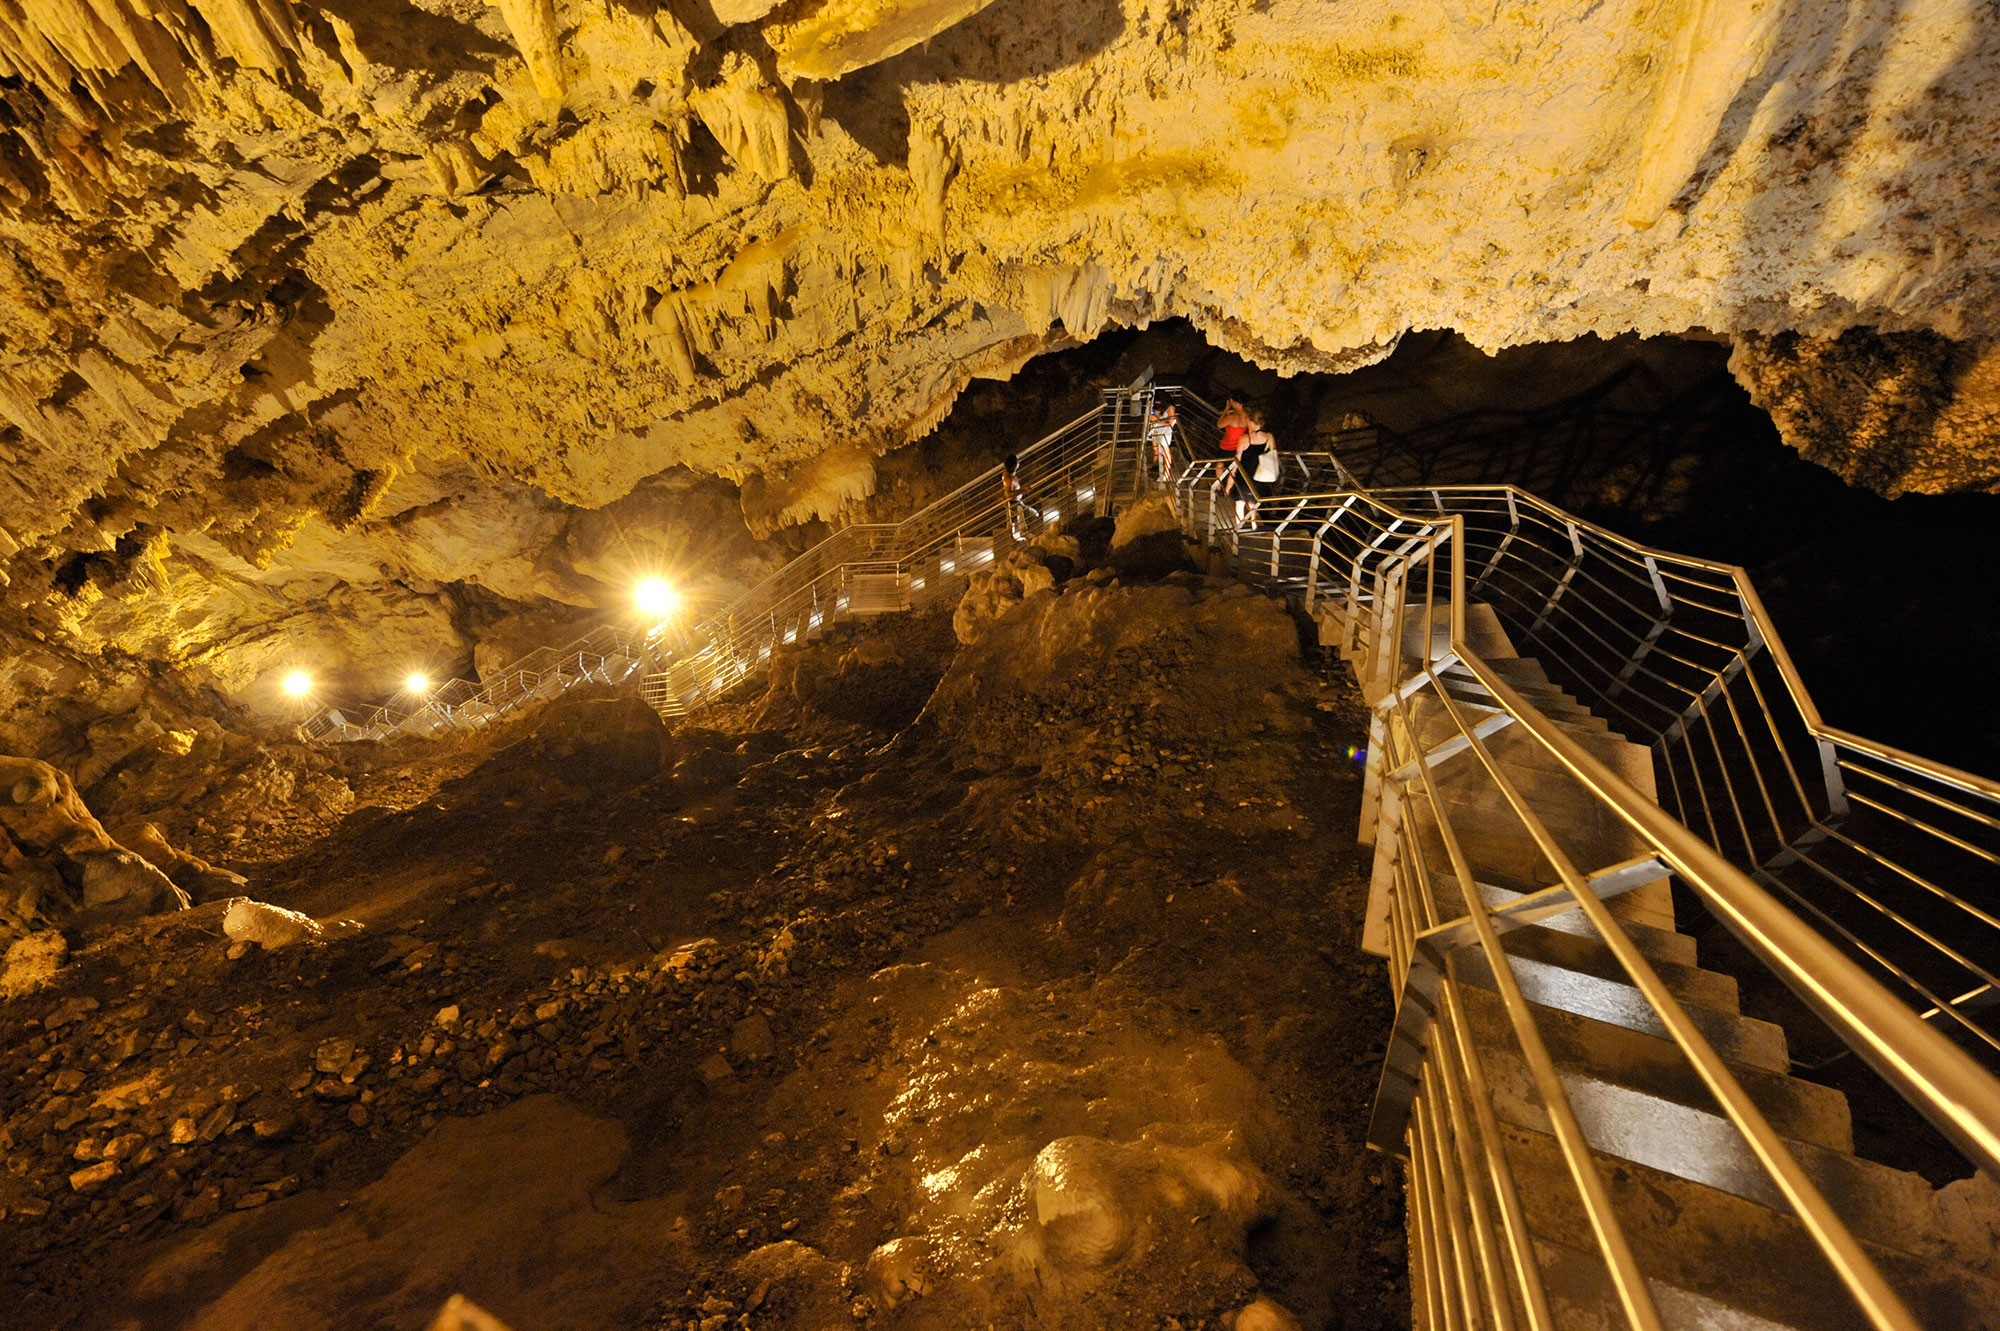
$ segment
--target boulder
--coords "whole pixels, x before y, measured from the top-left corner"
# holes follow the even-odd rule
[[[324,932],[318,923],[306,915],[246,898],[231,903],[224,916],[223,931],[232,942],[255,943],[267,951],[303,942],[321,941]]]
[[[759,1061],[773,1056],[777,1050],[774,1033],[767,1019],[760,1015],[754,1014],[735,1023],[731,1033],[730,1052],[747,1061]]]
[[[1111,539],[1111,550],[1117,551],[1144,537],[1163,532],[1180,532],[1180,522],[1172,507],[1170,496],[1165,491],[1157,491],[1144,497],[1118,514]]]
[[[248,882],[243,876],[215,866],[196,856],[171,845],[158,825],[150,822],[123,824],[115,832],[115,840],[144,857],[159,868],[197,904],[241,895]]]
[[[113,844],[109,849],[80,856],[82,909],[90,923],[124,921],[167,911],[187,909],[191,903],[186,893],[143,857]]]
[[[660,715],[635,696],[609,698],[562,698],[547,706],[534,731],[534,749],[558,777],[571,784],[586,785],[606,781],[638,784],[659,774],[668,735]]]
[[[187,909],[188,895],[149,861],[114,841],[86,807],[69,777],[51,765],[31,759],[0,756],[0,937],[17,937],[42,928],[123,921],[164,911]]]
[[[875,1249],[865,1262],[865,1288],[878,1305],[886,1309],[893,1309],[903,1302],[929,1294],[933,1285],[933,1256],[931,1239],[922,1235],[905,1235],[888,1241]]]
[[[967,589],[953,616],[953,629],[961,644],[971,645],[982,638],[991,624],[1030,596],[1053,589],[1057,580],[1051,561],[1068,558],[1033,546],[1014,550],[992,568],[974,573],[969,580]]]
[[[45,930],[16,940],[6,948],[4,962],[0,962],[0,999],[14,998],[36,991],[53,982],[67,955],[67,943],[58,931]]]
[[[1261,1296],[1233,1314],[1228,1323],[1232,1331],[1302,1331],[1301,1324],[1287,1309],[1267,1297]]]

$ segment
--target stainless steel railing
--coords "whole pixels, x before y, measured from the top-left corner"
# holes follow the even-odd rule
[[[1375,492],[1389,504],[1464,517],[1473,596],[1492,605],[1520,643],[1535,647],[1568,688],[1630,738],[1653,748],[1665,799],[1681,821],[1844,944],[1879,979],[1982,1059],[2000,1064],[2000,784],[1825,725],[1743,569],[1641,547],[1510,487],[1454,487]],[[1824,1045],[1806,1056],[1818,1062],[1839,1050]]]
[[[1628,738],[1653,748],[1663,799],[1683,824],[1842,943],[1856,960],[1922,1015],[1990,1064],[2000,1059],[2000,784],[1825,725],[1746,574],[1739,568],[1644,547],[1572,516],[1512,486],[1434,487],[1368,492],[1400,514],[1407,530],[1444,514],[1463,517],[1471,595],[1492,606],[1524,652],[1536,649],[1552,676]],[[1306,554],[1326,516],[1357,503],[1354,493],[1288,497],[1264,505],[1270,536],[1235,550],[1241,570],[1315,598],[1325,570]],[[1219,463],[1187,467],[1175,485],[1181,507],[1210,542],[1234,527],[1218,488]],[[1799,1060],[1812,1065],[1848,1053],[1846,1045],[1803,1033]]]
[[[1734,1129],[1772,1204],[1796,1217],[1865,1324],[1915,1327],[1904,1300],[1607,903],[1620,892],[1669,872],[1977,1167],[2000,1168],[2000,1084],[1938,1026],[1962,1028],[1971,1015],[1933,983],[1884,987],[1922,974],[1904,952],[1917,903],[1975,921],[1996,884],[1990,841],[1993,784],[1823,726],[1741,571],[1640,548],[1506,487],[1289,496],[1255,533],[1239,531],[1219,488],[1218,463],[1186,467],[1171,490],[1186,534],[1208,545],[1240,576],[1284,594],[1330,627],[1373,706],[1369,767],[1386,901],[1385,944],[1400,999],[1370,1141],[1407,1159],[1418,1313],[1430,1327],[1555,1325],[1533,1218],[1560,1213],[1595,1250],[1607,1298],[1631,1326],[1661,1326],[1649,1265],[1627,1236],[1630,1213],[1606,1176],[1502,939],[1514,928],[1577,910]],[[1465,617],[1471,602],[1490,602],[1522,648],[1541,643],[1586,700],[1625,722],[1630,737],[1652,745],[1679,820],[1634,788],[1523,697],[1473,646]],[[1468,755],[1555,880],[1541,889],[1498,894],[1479,881],[1438,786]],[[1581,862],[1489,746],[1499,728],[1511,727],[1576,783],[1637,849],[1619,864]],[[1538,1098],[1559,1167],[1523,1187],[1520,1152],[1495,1115],[1490,1050],[1475,1039],[1470,985],[1495,992],[1513,1048]],[[1871,932],[1833,911],[1858,886],[1852,866],[1829,867],[1829,842],[1873,866],[1867,894],[1882,908]],[[1946,878],[1891,837],[1902,827],[1979,871]],[[1861,825],[1847,783],[1870,780],[1875,821]],[[1964,964],[1965,949],[1951,945],[1918,954],[1924,965]],[[1442,847],[1443,866],[1428,864],[1425,819]]]
[[[396,735],[430,736],[449,731],[479,729],[525,705],[549,700],[580,684],[593,683],[615,687],[628,683],[661,647],[662,630],[643,636],[613,625],[601,625],[563,648],[538,648],[484,682],[453,678],[418,698],[358,708],[322,705],[295,729],[300,739],[313,743],[387,739]]]
[[[768,663],[774,650],[814,637],[836,618],[909,610],[958,597],[972,575],[1005,557],[1010,551],[1084,513],[1108,513],[1116,500],[1133,498],[1151,487],[1141,446],[1146,415],[1155,399],[1180,393],[1173,388],[1106,391],[1099,406],[1017,453],[1028,510],[1011,524],[995,468],[894,524],[853,525],[838,531],[719,613],[691,629],[687,647],[643,679],[643,697],[665,715],[681,715],[716,699]]]

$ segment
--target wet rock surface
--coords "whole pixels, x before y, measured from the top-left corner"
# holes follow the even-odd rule
[[[1156,584],[1074,577],[1002,613],[963,651],[943,615],[847,630],[781,658],[768,681],[641,745],[616,707],[559,711],[484,750],[370,761],[361,808],[298,853],[259,865],[256,896],[309,919],[358,921],[314,944],[269,949],[225,937],[226,901],[84,935],[51,988],[0,1002],[0,1295],[22,1327],[423,1326],[456,1293],[513,1327],[1065,1327],[1382,1326],[1408,1320],[1398,1176],[1359,1145],[1388,1017],[1386,988],[1351,945],[1365,885],[1354,849],[1356,702],[1300,648],[1281,609],[1226,585],[1180,573]]]

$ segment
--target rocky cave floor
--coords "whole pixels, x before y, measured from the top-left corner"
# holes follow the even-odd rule
[[[570,698],[483,740],[314,755],[357,793],[352,812],[188,832],[192,848],[248,875],[255,898],[361,927],[270,952],[222,937],[219,902],[84,938],[52,986],[0,1005],[0,1299],[14,1328],[423,1327],[457,1293],[522,1331],[610,1327],[1284,1327],[1371,1327],[1409,1323],[1398,1166],[1361,1145],[1391,1005],[1379,965],[1356,949],[1367,868],[1355,840],[1360,705],[1342,668],[1305,649],[1283,609],[1230,583],[1107,567],[1027,599],[964,648],[940,614],[847,627],[780,660],[769,679],[669,730],[633,700]]]

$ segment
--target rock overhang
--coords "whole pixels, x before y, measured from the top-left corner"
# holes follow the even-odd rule
[[[1046,2],[601,6],[583,3],[206,4],[171,15],[35,2],[0,35],[8,70],[0,318],[6,342],[0,536],[12,610],[63,642],[188,665],[242,697],[265,667],[256,648],[332,620],[415,627],[401,650],[465,651],[470,606],[602,608],[616,582],[571,553],[579,527],[676,477],[714,477],[685,524],[714,530],[733,485],[748,536],[840,514],[875,485],[873,459],[930,429],[973,375],[1006,375],[1039,349],[1170,316],[1188,317],[1215,343],[1282,372],[1344,370],[1387,355],[1405,329],[1451,326],[1487,349],[1599,332],[1710,330],[1739,339],[1737,370],[1802,448],[1882,490],[1989,488],[1997,469],[1985,433],[1996,219],[1980,188],[1999,168],[1996,36],[1969,13],[1864,0],[1732,6],[1552,3],[1501,12],[1139,0],[1084,16]],[[1809,409],[1833,381],[1848,395],[1833,414]],[[1895,429],[1854,435],[1889,403]]]

